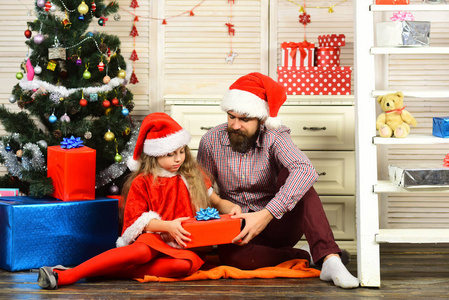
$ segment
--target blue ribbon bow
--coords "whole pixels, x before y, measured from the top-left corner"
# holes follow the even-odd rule
[[[208,208],[205,209],[201,208],[200,211],[197,212],[195,217],[197,221],[206,221],[212,219],[220,219],[219,213],[217,209],[208,207]]]
[[[72,136],[69,138],[63,138],[63,141],[59,144],[61,144],[61,148],[71,149],[73,148],[84,147],[83,142],[80,137],[74,138],[76,137]]]

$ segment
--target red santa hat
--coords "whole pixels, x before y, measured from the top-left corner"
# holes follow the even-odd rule
[[[263,121],[268,129],[274,129],[281,126],[281,121],[278,115],[279,110],[287,98],[285,90],[283,86],[269,77],[260,73],[254,72],[241,77],[230,86],[229,90],[225,93],[221,103],[221,109],[225,111],[233,111],[239,114],[243,114],[249,117],[256,117]]]
[[[127,165],[131,171],[139,170],[139,159],[142,152],[150,156],[158,157],[163,156],[176,150],[179,148],[188,144],[191,138],[189,132],[181,127],[178,123],[165,113],[152,113],[145,117],[141,125],[138,137],[136,142],[133,157],[128,158]]]

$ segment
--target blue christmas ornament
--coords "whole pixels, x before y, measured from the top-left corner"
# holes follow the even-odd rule
[[[51,123],[55,123],[57,121],[57,117],[53,114],[49,117],[49,122]]]
[[[5,146],[5,150],[9,152],[10,150],[11,152],[11,148],[9,144]]]
[[[206,221],[212,219],[220,219],[219,213],[217,209],[208,207],[208,208],[205,209],[201,208],[200,211],[197,212],[195,217],[197,221]]]
[[[83,147],[83,142],[80,137],[74,138],[76,137],[72,136],[69,138],[63,138],[63,141],[60,143],[61,147],[62,148],[69,149]]]
[[[129,114],[129,110],[127,108],[123,108],[121,112],[123,116],[128,116]]]
[[[86,36],[88,37],[92,37],[95,35],[91,32],[87,32]]]
[[[80,14],[78,18],[79,20],[83,21],[84,19],[84,15]]]

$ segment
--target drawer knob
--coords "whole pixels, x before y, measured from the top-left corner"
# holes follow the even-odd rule
[[[318,173],[318,176],[325,176],[326,174],[326,172],[322,172]]]
[[[303,129],[304,130],[326,130],[326,127],[308,127],[304,126]]]
[[[209,130],[213,128],[212,126],[208,127],[201,126],[200,129],[203,130]]]

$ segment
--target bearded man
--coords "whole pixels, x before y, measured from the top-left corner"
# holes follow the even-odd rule
[[[319,197],[313,187],[318,177],[317,173],[309,160],[303,152],[299,150],[290,137],[290,129],[282,125],[278,116],[279,109],[286,100],[286,94],[283,86],[267,76],[260,73],[251,73],[239,78],[224,95],[221,104],[222,110],[227,113],[227,122],[208,131],[201,139],[197,158],[202,167],[209,172],[217,184],[221,198],[229,200],[242,207],[242,214],[235,216],[242,219],[244,225],[240,234],[235,237],[232,244],[218,246],[218,254],[222,263],[242,269],[253,269],[275,265],[291,259],[306,259],[322,268],[320,278],[343,288],[354,288],[359,286],[359,280],[348,272],[340,257],[342,252],[336,243]],[[294,247],[304,234],[309,245],[300,249]],[[279,187],[279,175],[282,170],[288,170],[288,176]]]

